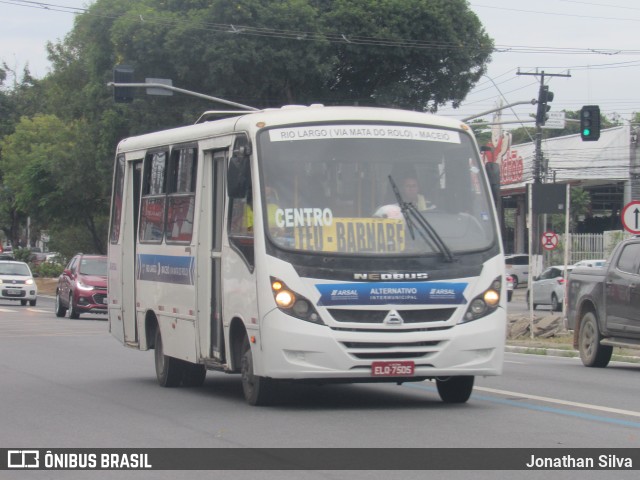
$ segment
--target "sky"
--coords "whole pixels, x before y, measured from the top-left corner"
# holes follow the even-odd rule
[[[640,112],[639,86],[640,82],[640,1],[629,0],[469,0],[470,9],[476,13],[489,36],[494,39],[496,49],[486,75],[467,96],[460,108],[440,107],[439,114],[462,119],[494,109],[500,100],[504,105],[537,99],[541,72],[545,71],[545,83],[554,94],[551,111],[578,110],[584,105],[600,105],[602,113],[610,119],[630,120],[635,112]],[[0,0],[0,16],[3,20],[0,32],[0,59],[19,72],[27,62],[31,72],[36,77],[43,77],[50,69],[46,54],[45,43],[61,40],[72,28],[75,15],[92,0],[47,0],[40,2],[17,0]],[[503,110],[502,121],[516,122],[530,120],[530,114],[535,114],[536,105],[526,104]],[[505,128],[518,128],[520,123],[508,124]],[[571,74],[569,78],[549,74]],[[492,113],[482,117],[491,120]],[[537,72],[538,76],[524,75]]]

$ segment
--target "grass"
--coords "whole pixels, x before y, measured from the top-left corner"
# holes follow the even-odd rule
[[[506,343],[508,346],[521,347],[520,353],[540,355],[547,355],[549,350],[554,350],[554,354],[560,356],[573,358],[579,356],[579,352],[573,348],[573,336],[571,331],[569,334],[545,338],[534,337],[532,340],[530,337],[519,337],[516,339],[507,339]],[[614,347],[612,360],[635,363],[640,363],[640,350],[620,348],[621,347]]]
[[[36,284],[38,287],[38,295],[49,295],[51,296],[55,295],[55,291],[57,284],[58,279],[56,278],[37,277],[35,280]]]

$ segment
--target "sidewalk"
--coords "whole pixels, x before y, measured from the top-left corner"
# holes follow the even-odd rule
[[[534,336],[531,336],[531,322],[529,314],[509,314],[507,324],[507,334],[505,352],[570,357],[579,357],[579,352],[573,348],[573,331],[565,329],[563,316],[559,313],[547,311],[535,311],[533,320]],[[626,349],[614,347],[612,360],[635,363],[640,363],[640,350]]]

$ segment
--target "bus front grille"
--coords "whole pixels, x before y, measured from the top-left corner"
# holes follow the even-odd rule
[[[359,310],[337,309],[333,308],[327,310],[336,322],[345,323],[359,323],[382,324],[389,313],[389,310]],[[403,323],[407,324],[431,322],[444,322],[449,320],[457,309],[455,308],[439,308],[435,309],[403,310],[396,310],[397,314],[402,318]]]
[[[347,349],[348,353],[359,359],[368,360],[381,359],[379,360],[409,359],[422,358],[438,350],[439,341],[421,341],[419,342],[389,343],[377,342],[342,342],[342,345]]]

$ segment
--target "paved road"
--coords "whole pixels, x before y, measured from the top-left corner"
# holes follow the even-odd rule
[[[73,320],[53,316],[53,301],[42,300],[36,308],[0,303],[0,445],[7,448],[152,447],[224,447],[321,447],[360,448],[506,447],[539,448],[545,447],[640,448],[640,408],[637,401],[640,365],[614,363],[606,369],[586,369],[575,359],[506,353],[504,376],[477,379],[475,392],[467,405],[444,405],[431,382],[401,385],[284,385],[277,406],[266,408],[250,407],[243,402],[239,377],[210,372],[202,389],[163,389],[156,384],[152,352],[139,352],[122,347],[107,333],[107,322],[96,315]],[[429,472],[355,472],[341,472],[201,472],[184,478],[263,478],[382,479],[429,478]],[[629,472],[590,472],[563,472],[563,478],[632,478]],[[448,472],[446,478],[513,478],[513,472]],[[136,472],[135,478],[175,478],[176,472]],[[33,472],[29,478],[71,478],[63,472]],[[124,472],[89,472],[100,478],[123,478]],[[25,478],[26,474],[7,476],[1,478]]]

